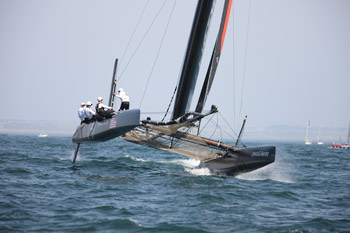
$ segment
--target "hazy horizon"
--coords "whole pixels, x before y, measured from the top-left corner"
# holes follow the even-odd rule
[[[77,126],[75,122],[69,121],[60,121],[44,120],[46,121],[24,120],[19,121],[15,120],[0,120],[0,134],[6,133],[12,135],[37,135],[43,132],[49,134],[49,136],[66,136],[71,137]],[[242,139],[244,141],[279,141],[304,143],[306,128],[298,126],[275,125],[264,127],[246,125]],[[309,130],[308,138],[312,140],[316,145],[318,138],[327,144],[334,142],[346,142],[349,129],[344,127],[342,128],[321,128],[321,132],[319,131],[319,127],[311,126]],[[218,132],[211,137],[216,140],[222,140],[229,141],[235,139],[226,134],[222,134]],[[213,129],[210,128],[200,134],[207,136],[212,134]],[[230,131],[227,127],[224,131]]]

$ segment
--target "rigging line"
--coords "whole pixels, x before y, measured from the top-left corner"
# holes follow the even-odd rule
[[[178,74],[178,76],[177,85],[176,85],[172,96],[169,104],[165,114],[162,120],[163,122],[169,112],[169,110],[171,106],[173,100],[177,90],[179,81],[181,76],[181,69]]]
[[[144,35],[141,39],[141,40],[132,54],[126,65],[126,66],[122,72],[118,80],[119,81],[123,76],[123,75],[130,63],[136,53],[141,45],[148,34],[154,23],[158,17],[161,11],[165,5],[167,1],[164,1],[164,2],[158,11],[156,15],[153,19],[150,26],[149,26]]]
[[[199,133],[200,135],[201,133],[211,121],[215,114],[214,113],[211,117],[204,126],[205,127],[202,127]]]
[[[236,135],[236,139],[238,137],[237,133],[233,130],[235,129],[232,129],[232,128],[229,124],[228,122],[220,112],[219,113],[220,115],[223,119],[234,135]]]
[[[224,129],[223,129],[227,135],[228,135],[232,138],[234,139],[238,138],[238,135],[236,133],[231,127],[228,122],[223,115],[219,112],[220,115],[225,122],[228,127],[229,127],[231,131],[235,136],[233,136],[228,132]]]
[[[225,133],[234,140],[237,140],[235,139],[239,136],[234,136],[229,132],[223,128],[221,128],[221,127],[217,125],[218,128]],[[212,119],[214,116],[213,114],[206,124],[202,129],[200,132],[201,133],[206,127],[209,123],[211,123],[216,124],[216,123],[212,121]],[[225,122],[229,127],[232,132],[236,135],[235,131],[231,128],[227,121],[219,111],[220,115]]]
[[[153,73],[154,68],[156,64],[160,51],[162,47],[162,45],[164,41],[165,36],[170,22],[177,0],[176,2],[175,0],[169,17],[168,21],[166,25],[165,31],[164,31],[162,39],[155,58],[151,71],[149,75],[147,83],[143,93],[139,107],[140,109],[146,92],[151,78]]]
[[[174,136],[173,140],[172,147],[177,146],[175,145],[181,144],[180,141],[185,139],[179,138],[176,139]],[[183,133],[188,134],[189,130],[190,130],[194,127],[190,126],[188,127],[187,128]]]
[[[217,120],[216,127],[214,131],[210,137],[208,138],[212,138],[216,131],[218,127],[218,114],[217,116]]]
[[[231,138],[234,140],[235,140],[237,139],[233,136],[223,128],[219,127],[220,129],[221,130],[225,133]]]
[[[247,29],[246,38],[245,55],[244,63],[243,74],[242,86],[241,95],[241,101],[239,115],[238,117],[240,118],[242,109],[243,101],[244,83],[245,79],[246,67],[247,59],[248,43],[249,39],[248,41],[249,32],[250,22],[251,2],[253,2],[250,0],[249,2],[248,19]]]
[[[150,0],[147,0],[146,5],[144,7],[140,17],[139,18],[135,28],[134,29],[131,35],[127,45],[120,60],[122,61],[119,63],[119,67],[123,61],[123,59],[130,45],[132,40],[134,37],[136,31],[139,26],[139,25],[144,14]]]
[[[218,129],[219,127],[221,141],[223,141],[222,132],[223,131],[219,125],[218,124]]]
[[[237,137],[232,136],[229,132],[226,132],[228,131],[218,125],[217,126],[218,128],[225,133],[234,140],[236,140]],[[222,114],[221,116],[226,122],[226,123],[228,122],[224,119],[226,118],[223,118]],[[212,120],[213,119],[208,120],[212,123],[213,123]],[[208,121],[207,125],[209,123]]]
[[[167,109],[164,116],[161,121],[165,121],[164,120],[166,117],[168,113],[172,103],[174,97],[178,86],[176,85],[171,99]]]

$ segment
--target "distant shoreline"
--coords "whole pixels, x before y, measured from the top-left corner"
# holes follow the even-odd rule
[[[41,121],[25,120],[0,120],[0,134],[19,135],[36,135],[43,133],[54,136],[72,136],[79,123],[76,120],[72,121],[51,121],[45,120]],[[267,142],[265,141],[274,142],[272,141],[281,142],[304,142],[305,138],[305,127],[299,126],[276,125],[267,127],[256,127],[247,125],[244,131],[243,138],[242,137],[243,142]],[[344,127],[345,128],[322,128],[322,132],[320,138],[320,140],[327,144],[334,142],[338,142],[345,143],[347,139],[348,129]],[[309,138],[312,140],[313,144],[317,144],[319,131],[318,127],[314,126],[309,129]],[[229,135],[221,134],[218,130],[212,138],[217,140],[230,141],[234,140]],[[205,129],[202,133],[203,136],[207,136]],[[206,131],[211,132],[210,128]],[[231,129],[223,129],[227,131]],[[210,133],[208,137],[212,134]]]

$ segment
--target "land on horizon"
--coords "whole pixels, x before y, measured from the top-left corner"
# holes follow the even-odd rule
[[[31,120],[21,120],[18,119],[14,120],[0,120],[0,133],[5,134],[13,134],[36,135],[42,132],[44,132],[50,135],[61,136],[71,136],[74,132],[79,122],[78,120],[66,121],[55,121],[43,120],[39,121]],[[244,131],[243,140],[254,141],[285,141],[304,142],[306,130],[305,127],[301,126],[275,125],[264,127],[250,126],[248,123]],[[321,129],[320,140],[326,143],[339,142],[346,142],[348,133],[348,129],[346,127],[342,128],[328,128],[330,127]],[[311,126],[309,130],[309,138],[315,143],[317,142],[319,134],[319,126]],[[227,136],[222,138],[226,140]]]

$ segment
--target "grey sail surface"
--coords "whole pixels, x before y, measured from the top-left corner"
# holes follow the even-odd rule
[[[232,3],[232,0],[226,0],[225,2],[221,20],[219,32],[216,41],[211,58],[210,64],[208,68],[201,92],[195,111],[200,113],[202,111],[211,88],[215,75],[218,65],[223,46],[227,27]]]
[[[175,119],[185,114],[189,109],[195,87],[199,70],[201,58],[208,26],[208,24],[212,10],[213,4],[213,0],[199,0],[197,6],[195,15],[192,26],[191,33],[188,43],[185,57],[184,62],[182,69],[178,86],[178,90],[176,95],[172,119]]]

